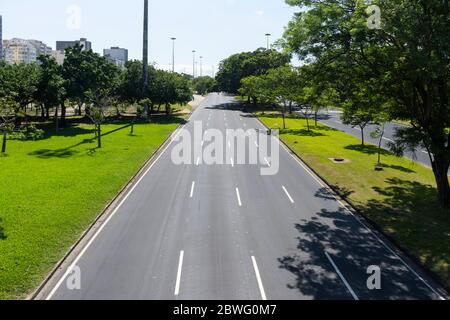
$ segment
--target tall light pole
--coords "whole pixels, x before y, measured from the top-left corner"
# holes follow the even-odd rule
[[[194,50],[192,51],[193,55],[193,78],[195,78],[195,56],[196,50]]]
[[[176,38],[174,37],[171,38],[172,42],[172,71],[174,74],[175,70],[175,42]]]
[[[203,56],[200,56],[200,77],[204,76],[203,75],[203,72],[202,65],[203,67],[202,62]]]
[[[143,30],[143,72],[142,97],[144,98],[146,87],[147,89],[148,83],[148,0],[144,0],[144,9]]]
[[[265,35],[267,38],[267,50],[271,49],[270,48],[270,38],[271,34],[270,33],[266,33]]]

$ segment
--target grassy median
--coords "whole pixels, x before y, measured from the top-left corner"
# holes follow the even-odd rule
[[[161,116],[153,119],[151,124],[137,123],[134,127],[134,134],[130,134],[128,123],[116,123],[103,126],[103,149],[97,149],[91,124],[75,124],[56,133],[52,129],[48,129],[46,137],[38,141],[8,141],[7,156],[0,157],[0,299],[10,299],[23,298],[39,284],[86,228],[152,154],[181,122],[181,118]]]
[[[316,127],[312,126],[311,131],[307,131],[306,120],[296,117],[286,119],[286,130],[280,130],[280,138],[337,190],[387,233],[397,240],[400,244],[437,274],[444,282],[450,285],[450,213],[439,209],[435,181],[431,169],[405,158],[398,158],[385,150],[382,155],[383,171],[374,171],[377,160],[377,148],[372,145],[362,146],[360,140],[345,133],[323,125]],[[259,114],[260,120],[273,129],[282,129],[282,118],[275,114]],[[347,159],[348,163],[336,164],[328,159],[337,157]]]

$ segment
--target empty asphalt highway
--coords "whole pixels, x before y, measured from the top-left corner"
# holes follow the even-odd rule
[[[285,149],[280,147],[279,173],[272,176],[261,176],[260,168],[271,165],[269,159],[257,165],[239,165],[235,158],[222,165],[207,165],[196,159],[190,164],[175,165],[170,155],[177,142],[172,142],[126,195],[108,219],[74,256],[70,257],[70,263],[50,281],[42,298],[58,300],[87,299],[139,299],[247,300],[373,299],[440,299],[436,286],[418,267],[398,255],[393,247],[367,228],[327,191],[324,184]],[[210,129],[217,129],[224,133],[226,129],[265,129],[257,120],[232,105],[233,98],[211,93],[196,110],[184,128],[193,134],[195,121],[201,121],[205,132]],[[381,289],[370,290],[367,285],[368,269],[372,265],[381,269]],[[80,270],[81,287],[73,289],[71,278],[74,265]],[[255,140],[247,142],[257,147],[260,143]],[[205,148],[208,143],[197,141]],[[226,142],[224,148],[231,148]]]

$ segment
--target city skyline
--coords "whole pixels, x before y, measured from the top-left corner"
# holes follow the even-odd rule
[[[167,1],[150,1],[149,22],[149,63],[156,63],[156,67],[167,70],[172,70],[172,44],[171,37],[177,37],[175,71],[192,74],[192,50],[195,49],[203,57],[203,74],[210,75],[217,69],[219,62],[235,52],[250,51],[266,46],[266,33],[271,32],[273,41],[281,37],[285,24],[296,10],[285,4],[283,0],[274,0],[260,1],[252,0],[242,3],[235,0],[217,1],[198,0],[187,3],[183,1],[171,0]],[[135,0],[128,2],[127,6],[119,9],[102,0],[91,3],[85,0],[71,1],[62,0],[57,3],[48,1],[17,3],[7,3],[2,5],[3,27],[3,39],[19,38],[40,40],[56,49],[56,41],[88,38],[92,43],[92,49],[101,55],[105,48],[115,47],[128,48],[130,59],[142,59],[142,28],[141,24],[142,10],[141,1]],[[43,14],[54,17],[43,22],[39,17]],[[77,9],[80,14],[79,22],[72,18],[77,14]],[[233,23],[224,28],[220,21]],[[20,17],[26,14],[26,24]],[[241,37],[235,37],[239,29]],[[103,10],[106,5],[109,10]]]

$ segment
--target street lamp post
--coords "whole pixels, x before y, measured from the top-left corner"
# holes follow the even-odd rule
[[[271,49],[270,48],[270,38],[271,34],[270,33],[266,33],[265,35],[267,38],[267,50]]]
[[[203,75],[202,62],[203,56],[200,56],[200,77],[204,76]]]
[[[174,74],[175,70],[175,42],[176,38],[174,37],[171,38],[172,42],[172,71]]]
[[[192,51],[193,55],[193,78],[195,78],[195,58],[196,50],[194,50]]]

